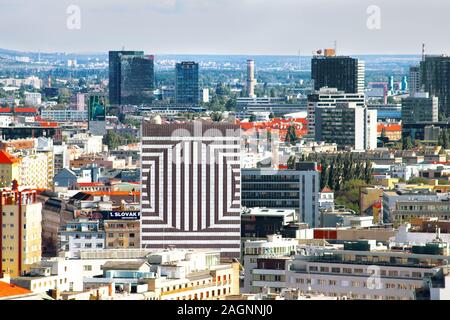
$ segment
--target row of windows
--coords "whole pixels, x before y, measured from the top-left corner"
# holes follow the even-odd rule
[[[348,268],[344,267],[344,268],[335,267],[329,268],[331,267],[325,267],[309,266],[309,272],[318,272],[329,273],[331,269],[331,273],[355,274],[366,274],[371,275],[376,273],[375,270],[366,269],[358,268]],[[398,276],[404,277],[421,278],[424,276],[431,276],[431,273],[425,273],[423,276],[422,272],[415,272],[392,270],[383,270],[383,269],[379,271],[379,276],[400,277]]]
[[[376,282],[374,283],[366,281],[355,281],[337,280],[315,279],[316,280],[301,278],[296,278],[295,281],[298,284],[309,284],[307,285],[315,284],[323,286],[327,285],[331,286],[354,287],[355,288],[361,287],[366,288],[371,285],[377,286]],[[381,287],[387,289],[409,290],[413,291],[421,287],[413,284],[408,285],[403,283],[385,283],[384,285],[380,283]]]
[[[123,238],[124,237],[124,233],[108,233],[108,237],[110,238],[117,237],[117,234],[119,238]],[[129,233],[129,237],[131,238],[135,238],[135,233]]]

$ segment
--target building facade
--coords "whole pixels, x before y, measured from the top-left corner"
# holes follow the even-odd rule
[[[429,94],[439,98],[439,112],[446,117],[450,117],[450,57],[443,55],[441,56],[425,56],[425,59],[420,63],[421,77],[421,85],[425,92],[429,92]]]
[[[142,184],[141,201],[142,207],[141,230],[141,247],[146,248],[165,248],[172,246],[179,248],[219,248],[224,256],[239,256],[240,248],[240,135],[239,126],[232,124],[219,124],[198,122],[179,124],[158,124],[144,121],[142,129]]]
[[[314,56],[312,60],[312,73],[311,77],[314,82],[314,89],[319,90],[324,87],[337,88],[337,89],[346,93],[355,93],[364,94],[365,80],[365,64],[357,59],[345,56]]]
[[[319,226],[319,218],[320,220],[319,207],[320,175],[316,163],[306,163],[294,170],[254,169],[242,169],[242,205],[246,207],[284,208],[295,209],[301,222],[307,223],[312,227]]]
[[[176,104],[198,104],[200,100],[199,87],[199,64],[194,62],[186,61],[187,62],[176,63],[176,73],[175,92]]]
[[[315,136],[317,141],[323,141],[329,143],[335,143],[341,148],[349,146],[356,150],[372,150],[377,148],[377,110],[370,110],[366,107],[361,107],[354,103],[340,103],[333,107],[320,107],[315,109]]]
[[[150,103],[152,99],[152,93],[154,89],[154,57],[150,55],[146,55],[141,51],[109,51],[109,101],[112,105],[137,104]]]
[[[315,113],[317,108],[322,107],[335,107],[339,103],[344,103],[346,102],[351,103],[355,102],[357,106],[364,107],[365,103],[365,98],[364,94],[354,93],[346,93],[335,88],[322,88],[317,91],[309,95],[307,99],[307,108],[308,130],[309,135],[315,136]]]
[[[37,194],[35,190],[29,191],[18,191],[16,186],[11,190],[0,190],[0,272],[8,274],[12,277],[19,276],[28,271],[31,265],[41,260],[41,238],[42,204],[35,199]]]
[[[431,96],[427,93],[422,93],[416,92],[414,96],[402,99],[402,123],[407,124],[422,122],[438,122],[439,104],[439,100],[437,97]]]

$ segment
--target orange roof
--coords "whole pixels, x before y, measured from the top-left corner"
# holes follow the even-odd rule
[[[11,297],[12,297],[23,295],[30,294],[33,292],[29,290],[15,285],[0,281],[0,298]]]
[[[0,150],[0,164],[11,164],[15,163],[20,162],[20,159],[14,157],[5,151],[4,150]]]
[[[378,132],[382,132],[383,128],[384,129],[389,132],[398,131],[402,131],[402,126],[399,124],[378,124],[377,129]]]
[[[42,127],[57,127],[58,125],[58,123],[56,122],[40,121],[39,120],[39,125]]]
[[[333,193],[333,192],[330,188],[326,187],[324,187],[321,192],[322,193]]]
[[[11,113],[12,109],[8,107],[4,107],[6,108],[0,108],[0,113]]]
[[[87,182],[85,183],[78,183],[78,186],[83,187],[89,187],[100,186],[104,186],[104,183],[98,182]]]

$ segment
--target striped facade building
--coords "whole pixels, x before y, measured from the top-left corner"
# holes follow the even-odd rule
[[[142,206],[141,225],[141,248],[165,249],[170,247],[187,249],[206,248],[220,249],[222,257],[239,257],[240,251],[240,127],[233,124],[216,124],[197,121],[183,124],[156,124],[144,121],[142,128],[141,160],[142,170],[142,183],[141,202]]]

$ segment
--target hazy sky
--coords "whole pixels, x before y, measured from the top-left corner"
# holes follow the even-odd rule
[[[320,48],[333,47],[336,39],[340,54],[390,53],[395,54],[420,54],[421,43],[426,42],[428,53],[450,53],[450,1],[446,0],[0,0],[0,48],[36,51],[103,52],[113,49],[137,49],[156,54],[172,53],[189,54],[282,54],[297,55],[300,48],[302,54],[308,55]],[[67,9],[71,4],[80,7],[80,29],[69,29],[66,24],[69,17]],[[367,24],[370,15],[366,11],[372,4],[380,8],[380,29],[368,29]],[[376,16],[371,25],[377,25]]]

